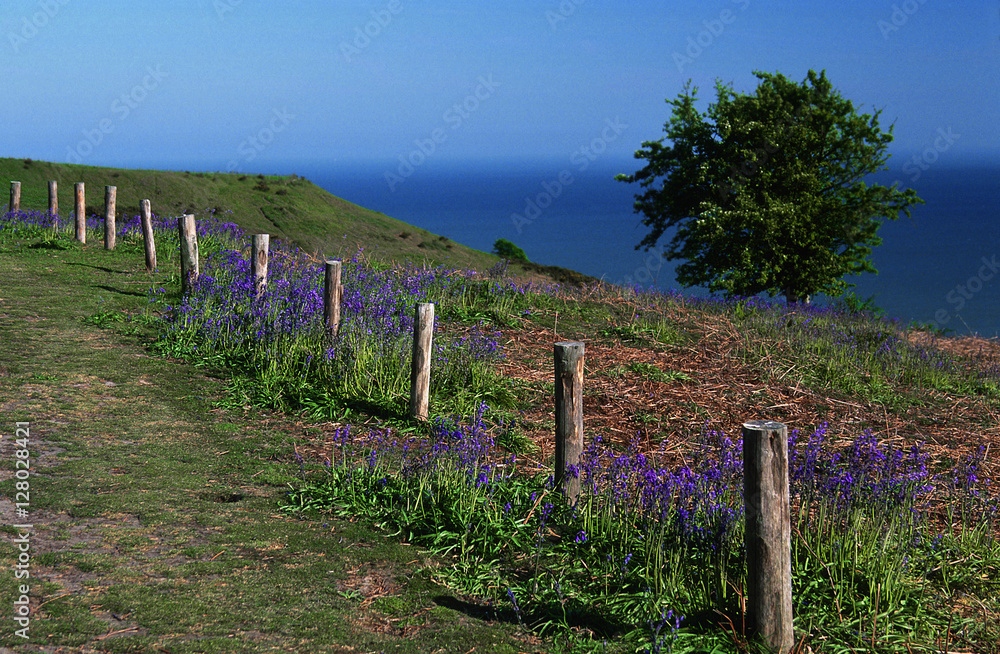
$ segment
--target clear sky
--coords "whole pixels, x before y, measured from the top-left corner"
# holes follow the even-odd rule
[[[780,72],[799,82],[809,69],[825,69],[833,84],[865,111],[883,109],[883,125],[895,122],[894,166],[913,156],[956,163],[974,159],[1000,160],[1000,2],[993,0],[706,1],[508,0],[504,2],[379,0],[352,2],[229,0],[5,0],[0,11],[0,155],[99,165],[254,172],[294,172],[288,162],[392,161],[422,150],[428,164],[461,160],[588,156],[628,158],[644,140],[660,138],[669,111],[664,99],[675,97],[689,78],[711,99],[714,79],[732,82],[737,90],[753,91],[753,70]]]

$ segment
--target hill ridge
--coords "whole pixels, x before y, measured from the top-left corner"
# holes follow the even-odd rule
[[[117,214],[137,215],[141,199],[149,199],[154,213],[160,215],[211,212],[237,224],[248,233],[266,233],[304,249],[334,257],[353,255],[358,247],[394,262],[406,262],[463,267],[486,268],[496,263],[497,257],[459,244],[425,230],[355,204],[332,194],[300,176],[131,169],[77,164],[64,164],[28,159],[0,158],[0,177],[21,182],[21,209],[46,210],[48,201],[48,181],[56,181],[60,212],[72,212],[74,183],[85,183],[87,214],[103,214],[104,186],[117,186]]]
[[[59,211],[69,214],[73,206],[74,183],[85,183],[87,214],[103,214],[104,186],[117,186],[117,215],[138,215],[140,201],[149,198],[154,215],[211,212],[239,225],[247,234],[267,233],[307,251],[333,258],[351,258],[362,248],[367,256],[393,263],[487,271],[501,260],[496,255],[476,250],[434,233],[340,198],[297,174],[283,175],[133,169],[50,162],[30,159],[0,158],[0,180],[21,181],[21,209],[47,210],[49,181],[56,181]],[[599,280],[564,268],[512,261],[509,272],[533,281],[591,285]]]

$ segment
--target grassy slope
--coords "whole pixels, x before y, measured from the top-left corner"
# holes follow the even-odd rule
[[[516,629],[510,615],[497,615],[436,586],[431,580],[435,562],[356,523],[339,520],[298,522],[276,512],[276,498],[299,471],[293,455],[329,429],[288,417],[221,412],[210,407],[224,392],[219,378],[207,371],[149,355],[142,346],[153,334],[133,323],[110,323],[108,331],[83,323],[93,315],[111,321],[145,306],[144,288],[168,284],[169,269],[148,276],[141,268],[141,246],[132,239],[108,254],[98,242],[61,248],[33,237],[0,244],[0,402],[0,429],[9,434],[14,420],[30,420],[37,477],[32,477],[32,518],[37,527],[32,589],[37,630],[30,652],[57,645],[65,651],[216,651],[537,651],[538,643]],[[995,433],[996,397],[937,388],[915,394],[900,386],[900,409],[838,390],[831,396],[799,377],[817,358],[783,359],[781,340],[763,343],[773,378],[735,358],[735,334],[752,332],[746,317],[714,322],[696,312],[637,318],[635,304],[580,301],[576,297],[553,301],[506,335],[514,340],[504,373],[520,379],[526,430],[529,421],[548,439],[552,429],[549,378],[551,343],[557,337],[588,340],[588,428],[594,433],[634,434],[641,430],[664,442],[694,424],[738,425],[749,417],[763,416],[799,426],[829,423],[874,428],[939,444],[952,457],[977,434]],[[0,560],[13,560],[11,503],[1,501]],[[9,499],[13,490],[12,468],[0,472],[0,495]],[[14,578],[0,576],[0,599],[14,595]],[[988,610],[969,612],[997,629],[993,602]],[[9,631],[0,635],[0,645],[21,645]],[[671,378],[668,371],[686,371],[697,383]],[[975,571],[964,556],[948,568]],[[947,415],[948,429],[934,428]]]
[[[48,180],[58,181],[58,202],[61,212],[68,214],[73,208],[75,183],[84,182],[87,194],[87,214],[104,214],[104,186],[117,186],[117,215],[137,215],[142,199],[149,199],[154,213],[161,215],[175,215],[213,210],[225,220],[237,223],[248,233],[266,233],[293,243],[310,252],[319,252],[330,257],[351,257],[362,247],[369,256],[394,262],[465,269],[486,270],[500,260],[494,255],[472,249],[380,213],[366,209],[334,196],[306,179],[295,176],[260,176],[224,173],[198,173],[123,169],[0,158],[0,181],[21,181],[21,209],[46,210],[48,201]],[[518,272],[561,281],[584,281],[584,277],[571,271],[554,267],[529,265],[516,267]],[[7,205],[8,192],[5,184],[0,206]]]
[[[0,651],[37,652],[358,652],[540,652],[510,623],[484,621],[461,599],[430,580],[436,563],[417,551],[355,521],[332,519],[306,523],[277,512],[277,499],[300,472],[292,449],[305,428],[273,415],[223,413],[211,405],[225,393],[222,379],[184,363],[150,355],[146,349],[152,330],[113,321],[103,330],[92,318],[142,310],[148,283],[166,284],[170,272],[145,273],[139,244],[127,242],[107,253],[98,242],[61,249],[0,240],[0,274],[6,282],[0,292],[0,432],[5,462],[0,468],[0,560],[6,568],[17,558],[14,508],[13,431],[16,420],[30,422],[30,516],[32,524],[30,578],[32,617],[29,641],[19,639],[10,624],[0,632]],[[13,574],[0,575],[0,596],[8,612],[19,591]]]

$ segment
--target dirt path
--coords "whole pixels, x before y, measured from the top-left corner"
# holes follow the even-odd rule
[[[141,309],[144,277],[128,254],[93,250],[41,251],[0,259],[0,457],[0,528],[0,558],[6,571],[0,578],[1,647],[16,652],[228,652],[409,652],[542,651],[533,638],[519,633],[515,625],[487,620],[482,608],[454,596],[432,581],[436,561],[365,526],[346,521],[304,522],[279,511],[279,498],[299,472],[292,447],[302,436],[302,428],[277,416],[233,416],[212,408],[225,389],[223,381],[189,365],[149,355],[133,325],[125,323],[104,329],[84,322],[85,317]],[[17,422],[28,422],[31,471],[28,516],[17,516],[13,440]],[[29,622],[23,639],[11,617],[23,583],[29,587]],[[14,578],[19,538],[27,531],[29,544],[26,579]],[[12,527],[29,521],[30,531]]]

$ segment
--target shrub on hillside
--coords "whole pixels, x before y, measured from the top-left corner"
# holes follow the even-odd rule
[[[522,249],[506,239],[498,239],[493,246],[493,253],[503,258],[513,261],[517,261],[528,262],[528,258]]]

